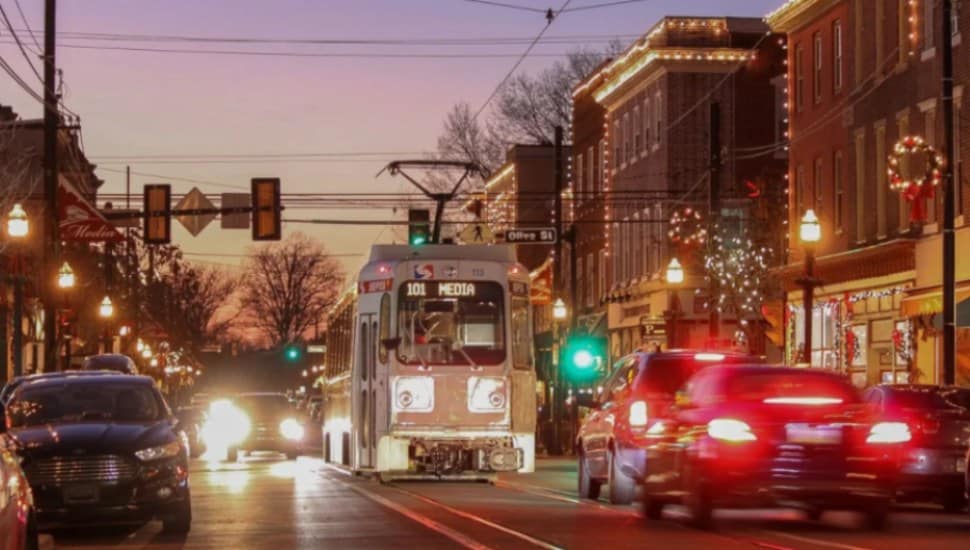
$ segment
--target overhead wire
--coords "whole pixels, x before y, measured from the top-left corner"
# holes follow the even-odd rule
[[[20,0],[14,0],[15,5],[24,24],[25,28],[32,40],[36,48],[34,53],[39,56],[42,55],[43,49],[40,44],[35,33],[32,29],[27,18],[26,17],[21,5]]]
[[[22,54],[28,65],[41,84],[43,85],[44,80],[31,59],[27,51],[13,27],[2,4],[0,4],[0,16],[2,16],[4,23]]]

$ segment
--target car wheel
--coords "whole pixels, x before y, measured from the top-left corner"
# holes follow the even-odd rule
[[[697,473],[691,470],[686,473],[686,480],[687,494],[685,498],[685,504],[691,516],[691,524],[697,528],[708,529],[712,527],[713,521],[713,501],[709,486]]]
[[[239,457],[239,450],[234,447],[230,447],[227,451],[226,460],[229,462],[236,462]]]
[[[644,517],[649,520],[658,520],[662,518],[663,510],[665,506],[664,502],[655,497],[651,496],[644,486],[642,493],[641,501],[642,505],[642,512]]]
[[[871,503],[863,512],[865,516],[865,527],[872,530],[880,531],[885,529],[888,519],[890,506],[888,500],[884,501],[879,501]]]
[[[288,460],[295,460],[299,455],[298,451],[292,450],[286,452],[286,456]]]
[[[636,485],[634,479],[621,472],[618,458],[615,452],[611,452],[609,456],[609,499],[611,504],[622,505],[627,505],[631,503],[635,496]]]
[[[804,511],[806,518],[811,521],[816,522],[820,520],[824,513],[823,509],[816,507],[812,507],[805,510]]]
[[[28,522],[25,535],[26,537],[24,548],[26,550],[39,550],[39,535],[37,531],[36,515],[32,511],[28,518]]]
[[[944,510],[948,513],[956,513],[962,511],[967,502],[964,496],[962,488],[958,489],[952,489],[945,492],[942,497],[942,505]]]
[[[579,456],[578,467],[578,491],[580,499],[588,499],[595,500],[599,498],[601,489],[601,482],[593,479],[589,473],[585,455],[581,453]]]
[[[191,527],[192,515],[190,495],[187,490],[185,498],[177,507],[172,517],[163,520],[163,532],[170,534],[185,534],[189,532]]]

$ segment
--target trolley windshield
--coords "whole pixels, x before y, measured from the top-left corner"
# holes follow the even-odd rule
[[[503,362],[506,354],[504,332],[504,290],[497,282],[429,281],[408,281],[400,286],[398,328],[401,341],[397,351],[399,360],[407,365],[450,365],[493,366]]]

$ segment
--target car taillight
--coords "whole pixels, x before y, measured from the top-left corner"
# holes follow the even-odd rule
[[[768,404],[799,405],[817,406],[839,404],[843,403],[843,399],[835,397],[809,397],[776,397],[763,399],[763,403]]]
[[[629,423],[631,427],[643,427],[647,425],[648,419],[648,412],[647,403],[644,401],[635,401],[630,405],[629,416]]]
[[[888,444],[909,442],[912,438],[912,435],[908,425],[902,422],[879,422],[872,426],[866,439],[866,443],[877,444]]]
[[[757,438],[748,424],[742,421],[734,419],[714,419],[709,422],[707,431],[709,436],[716,439],[731,442],[738,442],[755,441]]]

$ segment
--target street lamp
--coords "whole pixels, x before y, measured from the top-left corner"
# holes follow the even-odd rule
[[[75,275],[69,264],[66,261],[59,270],[57,283],[59,288],[67,290],[73,288],[76,282]]]
[[[561,298],[557,298],[553,306],[553,318],[558,321],[566,320],[567,315],[567,308],[565,303]]]
[[[114,305],[108,296],[105,296],[99,306],[99,316],[107,322],[104,331],[104,353],[112,353],[111,336],[111,331],[107,325],[114,314]]]
[[[141,355],[143,359],[150,359],[152,356],[152,351],[148,345],[145,345],[141,351]]]
[[[677,259],[678,258],[672,258],[668,266],[666,272],[666,278],[668,283],[678,285],[683,283],[685,274],[683,268]]]
[[[19,254],[13,254],[15,259],[13,272],[14,294],[13,329],[13,376],[19,376],[23,375],[23,328],[24,278],[22,272],[22,259]],[[26,212],[18,202],[13,207],[7,216],[6,225],[7,233],[13,244],[18,244],[23,242],[29,232],[29,221]]]
[[[673,288],[671,291],[670,307],[663,313],[668,325],[668,337],[667,335],[668,348],[672,349],[678,347],[677,334],[677,325],[681,312],[678,288]],[[670,286],[678,286],[684,283],[685,277],[685,273],[683,268],[677,258],[672,258],[666,270],[666,280]]]
[[[64,291],[64,319],[62,323],[62,336],[64,340],[64,370],[69,370],[71,366],[71,355],[72,349],[70,325],[70,310],[69,291],[75,286],[76,282],[75,274],[68,263],[64,262],[58,273],[57,284],[60,289]]]
[[[802,217],[799,229],[799,235],[805,251],[805,272],[803,277],[797,281],[803,287],[804,331],[803,344],[804,348],[802,361],[811,366],[814,289],[817,284],[815,277],[815,247],[821,239],[821,225],[813,209],[808,209]]]

